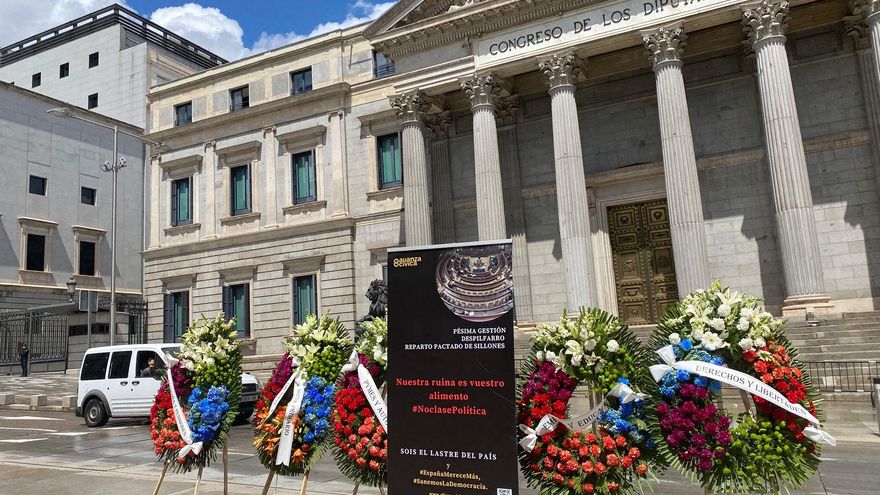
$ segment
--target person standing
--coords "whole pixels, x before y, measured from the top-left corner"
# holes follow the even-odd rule
[[[19,353],[20,361],[22,372],[21,377],[28,377],[28,369],[29,349],[27,345],[23,342],[19,344]]]

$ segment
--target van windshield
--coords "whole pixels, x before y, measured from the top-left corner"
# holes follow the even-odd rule
[[[161,347],[163,353],[171,356],[175,358],[178,358],[181,348],[180,346],[163,346],[165,347]]]

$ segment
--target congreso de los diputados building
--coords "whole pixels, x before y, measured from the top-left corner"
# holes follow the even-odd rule
[[[170,148],[152,156],[147,168],[147,240],[144,290],[149,306],[150,340],[175,340],[192,318],[222,310],[235,317],[249,353],[279,353],[283,336],[310,312],[331,311],[350,326],[368,310],[367,287],[386,273],[387,250],[393,247],[512,238],[516,320],[523,326],[558,318],[563,309],[594,305],[620,315],[631,324],[653,324],[672,301],[714,281],[763,297],[770,312],[792,316],[876,309],[880,291],[880,0],[808,0],[401,0],[375,22],[329,33],[150,88],[148,138]]]

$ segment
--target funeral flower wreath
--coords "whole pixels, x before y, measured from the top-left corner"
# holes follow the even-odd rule
[[[160,460],[173,461],[177,471],[187,472],[195,468],[208,466],[215,461],[218,448],[222,446],[237,415],[241,386],[241,356],[236,338],[237,334],[234,319],[226,321],[222,312],[210,321],[203,316],[183,334],[181,354],[167,371],[151,409],[150,425],[154,451]]]
[[[370,391],[373,402],[381,399],[380,387],[385,383],[387,368],[387,320],[382,317],[364,323],[365,331],[359,340],[340,382],[333,417],[335,456],[340,471],[357,484],[369,486],[385,486],[387,482],[387,434],[383,411],[375,411],[365,391]],[[379,407],[384,407],[384,403],[380,403]]]
[[[254,446],[263,465],[279,474],[286,475],[297,475],[305,473],[328,445],[331,431],[331,414],[341,368],[352,348],[349,333],[338,319],[333,319],[326,313],[320,317],[310,314],[304,323],[296,326],[283,343],[287,351],[276,366],[257,403],[254,419]]]
[[[565,313],[557,325],[541,326],[535,337],[530,357],[522,366],[519,377],[517,420],[520,425],[520,461],[522,470],[530,486],[547,495],[635,493],[640,479],[647,477],[654,463],[655,451],[645,414],[651,407],[649,398],[640,393],[644,384],[651,381],[646,369],[650,358],[625,324],[615,317],[597,309],[582,310],[571,320]],[[583,382],[605,400],[585,414],[569,419],[569,401]]]
[[[818,395],[803,364],[796,359],[796,350],[786,337],[780,320],[765,312],[758,299],[722,288],[716,281],[709,290],[694,292],[668,311],[652,336],[652,344],[660,356],[660,363],[650,367],[653,378],[651,390],[660,401],[656,409],[655,424],[659,450],[668,462],[700,482],[708,491],[719,493],[776,493],[799,486],[809,479],[819,465],[819,440],[834,445],[834,439],[820,429]],[[747,402],[750,394],[756,408],[735,418],[714,404],[721,391],[721,380],[739,388]]]

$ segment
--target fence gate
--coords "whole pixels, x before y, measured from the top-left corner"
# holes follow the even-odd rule
[[[147,302],[138,297],[124,296],[117,295],[116,307],[117,313],[117,321],[120,323],[127,323],[128,327],[128,344],[143,344],[147,343]],[[109,311],[110,307],[110,296],[102,294],[98,301],[100,311]],[[122,343],[118,338],[116,343]]]
[[[0,365],[15,365],[19,363],[19,347],[20,343],[26,343],[30,351],[30,363],[43,363],[62,362],[66,365],[68,350],[68,316],[41,312],[21,311],[13,312],[0,312]]]

